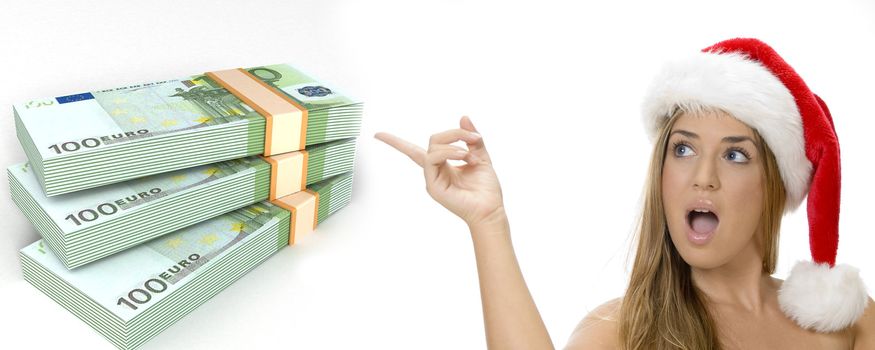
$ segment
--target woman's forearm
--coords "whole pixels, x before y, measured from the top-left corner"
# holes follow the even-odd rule
[[[512,244],[507,219],[503,212],[490,222],[470,225],[475,251],[481,294],[487,343],[488,349],[554,349],[553,345],[546,328],[524,280]]]

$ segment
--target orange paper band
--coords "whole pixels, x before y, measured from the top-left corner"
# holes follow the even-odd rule
[[[293,245],[298,237],[300,237],[313,231],[318,223],[318,193],[310,190],[305,190],[271,201],[271,203],[289,211],[291,213],[290,218],[290,222],[289,245]]]
[[[273,200],[304,190],[306,186],[307,180],[308,152],[303,150],[266,157],[260,157],[271,165],[271,172],[269,200]]]
[[[304,149],[306,142],[306,130],[308,118],[307,110],[290,97],[270,86],[244,69],[232,69],[220,71],[207,72],[206,75],[256,111],[266,119],[265,129],[264,156],[270,156]]]

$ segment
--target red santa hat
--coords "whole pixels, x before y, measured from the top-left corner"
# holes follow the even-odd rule
[[[719,108],[758,131],[774,153],[787,193],[785,213],[795,211],[807,194],[807,212],[809,224],[809,238],[812,262],[799,261],[779,291],[779,301],[783,312],[802,327],[822,332],[838,331],[854,324],[866,307],[868,299],[865,287],[855,267],[834,264],[837,252],[841,177],[839,145],[831,115],[824,101],[810,90],[802,79],[771,47],[756,39],[738,38],[720,42],[692,56],[666,63],[648,90],[643,106],[644,123],[651,142],[655,139],[660,120],[669,117],[677,106],[693,111],[701,107]]]

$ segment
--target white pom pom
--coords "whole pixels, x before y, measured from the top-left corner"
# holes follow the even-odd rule
[[[867,305],[868,299],[865,285],[859,275],[858,269],[847,265],[837,265],[832,268],[827,264],[817,264],[806,261],[800,261],[793,268],[790,275],[780,288],[778,298],[780,306],[783,312],[803,328],[825,333],[838,331],[853,325],[861,316]]]

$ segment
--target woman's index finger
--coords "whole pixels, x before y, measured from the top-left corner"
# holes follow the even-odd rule
[[[391,146],[407,156],[422,168],[425,161],[425,150],[422,148],[414,144],[389,133],[381,132],[375,133],[375,138]]]

